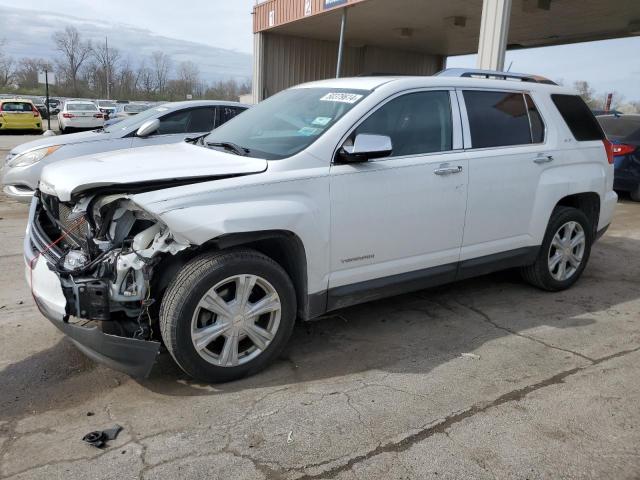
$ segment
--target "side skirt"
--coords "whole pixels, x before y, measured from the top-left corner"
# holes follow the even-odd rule
[[[343,286],[332,288],[326,291],[318,292],[308,296],[308,300],[311,305],[309,319],[317,317],[327,312],[358,304],[401,294],[433,287],[452,282],[511,268],[529,265],[535,262],[540,246],[522,248],[458,262],[380,278]]]

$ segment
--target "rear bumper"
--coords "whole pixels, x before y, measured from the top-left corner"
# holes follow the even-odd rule
[[[608,191],[602,199],[598,224],[597,231],[601,230],[608,226],[612,221],[614,213],[615,208],[618,200],[618,197],[615,191]]]
[[[0,131],[8,130],[19,131],[42,131],[42,122],[40,121],[36,123],[24,125],[12,125],[4,123],[0,121]]]
[[[101,331],[95,322],[71,323],[67,311],[67,303],[58,274],[49,268],[48,260],[41,253],[43,249],[41,234],[34,231],[33,221],[39,200],[35,197],[31,205],[28,224],[24,242],[25,276],[35,302],[42,314],[48,319],[62,332],[70,338],[80,351],[93,360],[135,377],[146,377],[150,372],[156,360],[161,343],[107,334]]]
[[[613,188],[617,191],[626,191],[624,192],[635,191],[640,185],[640,177],[626,176],[619,175],[614,178],[614,184]]]

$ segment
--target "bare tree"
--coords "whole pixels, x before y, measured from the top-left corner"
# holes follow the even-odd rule
[[[63,31],[54,32],[53,39],[57,49],[62,55],[62,57],[59,62],[59,68],[71,85],[72,91],[72,95],[79,96],[78,80],[79,72],[82,66],[89,57],[92,51],[92,46],[90,41],[83,41],[77,29],[73,27],[69,26]]]
[[[32,90],[38,88],[39,85],[38,80],[38,75],[47,65],[45,60],[36,58],[22,58],[19,63],[15,71],[15,82],[19,88],[23,89]]]
[[[184,98],[189,94],[196,96],[200,96],[199,88],[200,84],[199,78],[200,74],[198,67],[194,62],[188,61],[180,62],[178,69],[178,76],[176,84],[177,94],[183,98]]]
[[[105,38],[105,44],[96,44],[92,50],[92,56],[97,65],[96,77],[99,81],[99,91],[109,97],[111,89],[114,79],[117,75],[117,66],[120,59],[120,54],[117,49],[108,47],[108,45]]]
[[[582,80],[574,82],[574,88],[580,95],[590,108],[600,108],[599,101],[595,97],[595,91],[590,85],[587,81]]]
[[[14,72],[14,63],[13,59],[5,54],[4,49],[5,41],[4,39],[0,41],[0,87],[4,87],[8,86],[12,83]]]
[[[171,64],[170,58],[164,53],[160,51],[153,52],[151,57],[153,74],[155,82],[155,90],[161,95],[165,92],[167,85]]]
[[[151,68],[147,67],[144,59],[139,66],[136,73],[136,81],[137,89],[147,97],[145,98],[150,98],[154,91],[154,73]]]

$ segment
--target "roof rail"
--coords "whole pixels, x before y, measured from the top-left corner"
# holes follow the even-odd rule
[[[433,76],[459,77],[472,78],[498,79],[505,80],[517,80],[525,82],[539,83],[553,85],[557,85],[556,83],[542,76],[518,73],[498,71],[474,69],[456,68],[451,68],[440,71]]]

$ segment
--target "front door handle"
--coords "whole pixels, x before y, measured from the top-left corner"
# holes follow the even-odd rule
[[[453,167],[445,167],[434,170],[434,174],[439,175],[448,175],[457,173],[461,173],[463,169],[462,166],[457,166]]]
[[[542,164],[552,162],[554,159],[555,158],[551,155],[541,155],[534,159],[534,163],[538,164]]]

